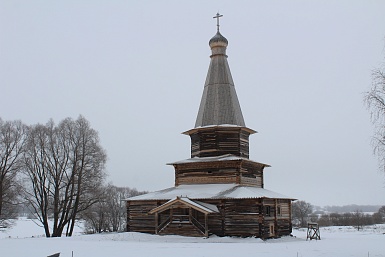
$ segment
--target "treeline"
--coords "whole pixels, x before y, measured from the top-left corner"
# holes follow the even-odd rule
[[[304,201],[295,201],[292,206],[292,222],[294,226],[301,227],[306,227],[308,222],[313,222],[317,223],[321,226],[353,226],[359,229],[367,225],[380,224],[385,222],[385,206],[375,209],[375,212],[371,214],[366,213],[359,209],[352,211],[341,213],[330,213],[317,211],[313,212],[314,208],[311,204]]]
[[[326,206],[322,209],[330,213],[342,213],[355,212],[356,210],[360,210],[363,212],[376,212],[382,207],[379,205],[361,205],[351,204],[353,205],[335,206]]]
[[[5,228],[12,225],[12,220],[16,218],[21,205],[28,208],[28,212],[33,214],[44,229],[46,237],[59,237],[63,234],[71,237],[76,222],[80,219],[85,219],[87,226],[99,232],[104,231],[116,231],[122,228],[122,218],[121,199],[141,193],[133,189],[115,187],[111,185],[105,185],[106,174],[105,169],[107,154],[100,144],[98,134],[84,117],[80,116],[75,120],[67,118],[56,124],[51,120],[44,124],[26,125],[19,121],[3,121],[0,117],[0,228]],[[112,215],[115,210],[120,215]]]
[[[316,215],[312,214],[308,217],[311,222],[317,222],[321,226],[353,226],[359,229],[365,226],[369,225],[380,224],[384,222],[385,212],[385,206],[382,206],[383,210],[381,213],[381,209],[377,212],[372,214],[368,214],[361,211],[362,210],[357,210],[353,212],[339,213],[333,213],[320,215]]]

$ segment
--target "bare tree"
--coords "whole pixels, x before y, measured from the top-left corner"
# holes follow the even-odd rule
[[[292,213],[293,223],[296,223],[302,227],[305,227],[309,216],[312,212],[313,211],[313,207],[311,204],[304,201],[297,201],[292,204]]]
[[[0,117],[0,227],[6,227],[10,225],[10,219],[15,218],[19,196],[20,186],[18,182],[19,178],[19,175],[22,165],[21,159],[25,141],[27,127],[19,121],[8,121],[4,122]]]
[[[105,176],[104,167],[106,160],[106,154],[100,145],[97,132],[90,127],[89,122],[81,115],[76,121],[68,118],[60,122],[56,127],[52,120],[45,125],[36,125],[31,128],[28,136],[24,160],[24,164],[27,177],[26,181],[28,185],[25,189],[25,196],[45,230],[46,237],[60,237],[65,229],[66,235],[71,237],[78,214],[87,209],[98,201],[97,194]],[[52,234],[49,225],[49,219],[53,219]]]
[[[111,184],[110,184],[102,188],[103,192],[97,204],[96,204],[83,213],[82,217],[85,221],[86,229],[88,233],[115,232],[120,231],[124,231],[125,227],[126,219],[126,208],[125,203],[123,200],[130,197],[142,194],[147,193],[147,191],[140,192],[134,188],[124,187],[117,187]]]
[[[377,211],[379,212],[374,213],[373,216],[374,221],[376,224],[380,224],[384,222],[385,220],[385,206],[383,206]]]
[[[364,223],[365,225],[364,219],[364,215],[362,211],[360,210],[356,210],[352,215],[352,224],[358,231],[363,228]]]
[[[76,219],[78,214],[86,210],[98,201],[99,197],[98,195],[99,189],[102,185],[105,177],[104,168],[107,157],[104,149],[100,146],[98,134],[95,130],[91,129],[88,121],[84,117],[80,117],[73,123],[73,126],[68,125],[69,131],[69,135],[73,135],[71,142],[72,150],[70,162],[72,169],[72,174],[76,174],[71,178],[71,185],[72,193],[69,200],[73,205],[73,209],[72,207],[68,209],[70,213],[70,220],[67,228],[66,235],[70,236],[72,235]]]
[[[385,66],[378,69],[373,70],[372,75],[372,86],[370,91],[366,92],[364,98],[365,103],[371,114],[371,120],[374,125],[375,129],[374,135],[372,139],[372,143],[374,152],[378,157],[380,170],[385,171]]]
[[[378,213],[382,216],[380,217],[385,218],[385,206],[384,206],[380,207],[380,209],[378,211]]]

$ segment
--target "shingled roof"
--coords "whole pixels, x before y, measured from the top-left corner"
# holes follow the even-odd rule
[[[190,185],[181,185],[157,191],[142,195],[136,196],[126,199],[127,200],[169,200],[179,196],[180,197],[186,197],[195,201],[199,199],[203,200],[206,199],[255,199],[259,198],[282,199],[288,199],[293,200],[295,199],[263,188],[259,188],[254,186],[247,186],[235,184],[192,184]]]
[[[226,49],[228,42],[226,38],[221,35],[219,30],[216,35],[210,40],[209,44],[212,51],[211,60],[199,109],[195,125],[195,127],[201,127],[211,125],[217,125],[228,124],[241,126],[245,127],[245,124],[231,74],[227,60]]]

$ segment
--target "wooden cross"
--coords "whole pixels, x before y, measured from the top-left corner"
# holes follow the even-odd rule
[[[212,17],[217,19],[217,30],[219,33],[219,25],[220,27],[219,22],[219,18],[224,16],[222,14],[221,16],[218,12],[216,15],[217,16]]]

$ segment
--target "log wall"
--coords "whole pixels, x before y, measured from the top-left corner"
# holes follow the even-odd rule
[[[127,231],[136,232],[141,232],[155,234],[155,215],[148,215],[149,211],[166,202],[167,201],[127,201]]]
[[[240,161],[229,161],[221,162],[212,162],[192,163],[180,164],[174,165],[175,171],[175,186],[183,184],[215,184],[219,183],[223,184],[228,183],[237,183],[239,179],[240,171]]]
[[[174,164],[175,172],[175,186],[186,184],[219,184],[234,183],[238,184],[256,186],[263,189],[263,170],[266,164],[263,164],[247,160],[233,160],[231,161],[216,161],[196,163],[190,163]]]
[[[241,176],[240,179],[240,184],[245,185],[249,185],[256,186],[260,188],[264,187],[263,175],[263,171],[265,166],[265,164],[263,164],[251,161],[242,161],[240,171]]]
[[[208,222],[209,234],[214,234],[220,236],[235,236],[246,237],[253,236],[263,238],[278,237],[288,235],[292,232],[291,217],[291,200],[283,199],[201,199],[200,201],[216,205],[220,213],[213,213],[208,215]],[[150,201],[127,201],[127,231],[142,232],[155,234],[155,215],[149,215],[148,212],[152,209],[165,203],[166,200],[159,201],[154,200]],[[179,234],[188,235],[188,228],[183,228],[171,225],[162,232],[169,234]],[[205,221],[204,214],[193,210],[193,216],[203,225]],[[170,214],[169,210],[158,214],[159,224],[166,220]],[[174,209],[173,214],[185,214],[187,210],[179,209]],[[195,230],[191,230],[191,236],[197,235]]]
[[[191,157],[203,157],[218,156],[226,154],[231,154],[242,157],[249,158],[249,137],[250,133],[246,131],[242,128],[236,127],[214,127],[212,128],[205,128],[199,129],[190,135],[191,139]]]
[[[224,228],[226,236],[239,236],[243,237],[254,236],[259,237],[260,208],[258,203],[256,199],[249,199],[239,200],[233,199],[235,200],[226,200],[224,204]]]
[[[291,200],[285,199],[264,199],[263,201],[264,217],[264,221],[262,225],[261,233],[261,237],[264,238],[274,237],[278,237],[286,235],[290,235],[292,231],[291,218]],[[271,230],[271,226],[273,226],[273,233]]]

